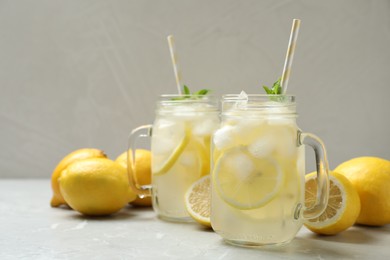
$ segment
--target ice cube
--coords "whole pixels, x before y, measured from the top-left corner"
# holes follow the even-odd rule
[[[237,100],[238,100],[235,104],[235,108],[239,108],[243,106],[246,106],[248,102],[248,96],[245,91],[240,91],[242,92],[238,95]]]
[[[199,120],[193,123],[193,131],[194,135],[199,136],[203,136],[210,135],[212,134],[214,130],[218,128],[219,124],[218,120],[215,118],[207,118],[209,119],[205,119]]]
[[[174,150],[182,141],[185,135],[185,126],[183,122],[179,122],[171,120],[160,119],[156,121],[153,127],[152,136],[152,149],[154,154],[161,154],[170,153],[174,151]]]
[[[239,119],[241,120],[237,120],[233,130],[233,135],[236,136],[237,142],[243,145],[248,145],[251,143],[258,137],[259,133],[263,126],[265,121],[264,119],[249,120],[243,119]]]
[[[178,144],[178,142],[174,140],[170,139],[161,139],[163,138],[156,140],[155,138],[152,142],[152,150],[155,155],[159,155],[163,154],[172,153],[177,146]]]
[[[234,146],[234,142],[232,134],[234,129],[233,127],[229,125],[225,125],[214,133],[213,140],[215,147],[219,150],[223,150]]]
[[[232,160],[229,160],[229,165],[240,181],[244,181],[247,180],[253,171],[255,166],[253,162],[250,157],[243,153],[239,154],[237,154],[230,159]]]
[[[260,158],[268,156],[275,150],[278,145],[278,143],[274,135],[270,134],[265,134],[267,135],[263,135],[248,146],[248,150],[251,154],[253,156],[257,158]]]
[[[241,91],[238,97],[240,99],[244,99],[248,100],[248,96],[245,91]]]
[[[165,131],[169,131],[175,127],[173,126],[177,123],[171,120],[162,119],[158,119],[154,124],[153,128],[156,130],[158,129],[158,133],[159,131],[160,133]]]

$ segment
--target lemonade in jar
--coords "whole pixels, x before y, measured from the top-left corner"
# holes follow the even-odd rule
[[[141,196],[147,196],[148,190],[151,190],[153,208],[160,218],[167,220],[183,222],[192,220],[189,216],[185,205],[184,196],[188,188],[196,181],[202,177],[210,173],[210,142],[212,133],[219,127],[219,115],[216,98],[206,95],[162,95],[157,103],[156,115],[153,126],[143,126],[134,130],[130,138],[130,147],[133,147],[132,151],[134,151],[135,141],[138,136],[147,135],[151,136],[152,168],[152,182],[151,187],[134,187],[140,191]]]
[[[321,141],[313,135],[301,132],[296,123],[295,97],[286,95],[241,95],[225,95],[222,102],[222,120],[220,128],[213,135],[211,222],[213,229],[229,243],[245,246],[257,246],[286,243],[292,240],[303,224],[303,218],[316,216],[322,213],[326,206],[328,190],[327,170],[328,166],[325,151]],[[304,205],[304,197],[305,153],[303,144],[312,146],[316,152],[317,166],[319,180],[319,199],[313,208],[307,209]]]

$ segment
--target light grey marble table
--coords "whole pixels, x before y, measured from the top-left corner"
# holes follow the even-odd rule
[[[151,209],[142,209],[129,207],[124,209],[114,216],[102,218],[87,218],[72,210],[61,208],[50,208],[49,203],[51,196],[50,180],[12,180],[0,179],[0,259],[152,259],[304,259],[390,259],[390,225],[378,228],[355,226],[337,236],[327,237],[318,236],[303,228],[291,243],[283,247],[255,249],[234,247],[224,243],[216,233],[204,229],[195,223],[181,224],[165,222],[157,218]]]

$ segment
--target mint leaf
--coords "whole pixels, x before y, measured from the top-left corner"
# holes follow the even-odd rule
[[[198,96],[204,96],[206,95],[211,91],[207,89],[202,89],[191,94],[191,92],[188,86],[184,85],[183,86],[183,92],[184,92],[183,96],[173,98],[170,100],[178,100],[191,99],[195,99],[200,97]]]
[[[263,87],[267,94],[272,95],[278,95],[282,94],[282,89],[280,84],[281,82],[281,78],[280,78],[275,82],[274,83],[271,89],[266,86],[263,86]]]
[[[184,92],[184,94],[189,95],[191,94],[189,88],[185,85],[183,86]]]
[[[266,93],[270,95],[271,94],[273,94],[272,90],[267,87],[268,86],[263,86],[263,87],[266,92]]]
[[[281,79],[280,77],[275,83],[274,81],[272,88],[266,87],[268,86],[263,86],[263,88],[268,95],[280,95],[277,97],[273,97],[275,96],[270,97],[271,100],[276,101],[283,101],[284,97],[282,94]]]
[[[200,90],[199,91],[192,93],[195,95],[207,95],[207,93],[211,90],[205,89]]]
[[[272,90],[273,88],[273,93],[276,94],[282,94],[281,91],[282,91],[281,84],[281,78],[279,78],[273,85]]]

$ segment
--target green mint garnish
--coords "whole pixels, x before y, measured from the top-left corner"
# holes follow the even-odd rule
[[[191,94],[189,89],[188,86],[184,85],[183,90],[184,90],[184,94],[186,95],[190,95]]]
[[[197,95],[203,96],[206,95],[211,91],[207,89],[203,89],[198,91],[192,94]]]
[[[188,86],[184,85],[183,88],[183,96],[179,97],[172,98],[172,100],[177,100],[192,99],[196,99],[200,97],[200,96],[204,96],[208,94],[211,91],[207,89],[202,89],[191,94],[191,92]]]
[[[282,94],[281,79],[280,77],[273,85],[272,88],[266,87],[268,86],[263,86],[264,89],[268,95],[272,95],[272,96],[268,98],[270,98],[270,100],[275,101],[281,102],[284,101],[284,97],[286,97]],[[273,96],[274,95],[279,95],[277,96]]]
[[[282,94],[281,91],[282,91],[281,84],[281,78],[279,78],[273,85],[273,87],[271,89],[266,86],[263,86],[264,89],[268,95],[278,95]]]

